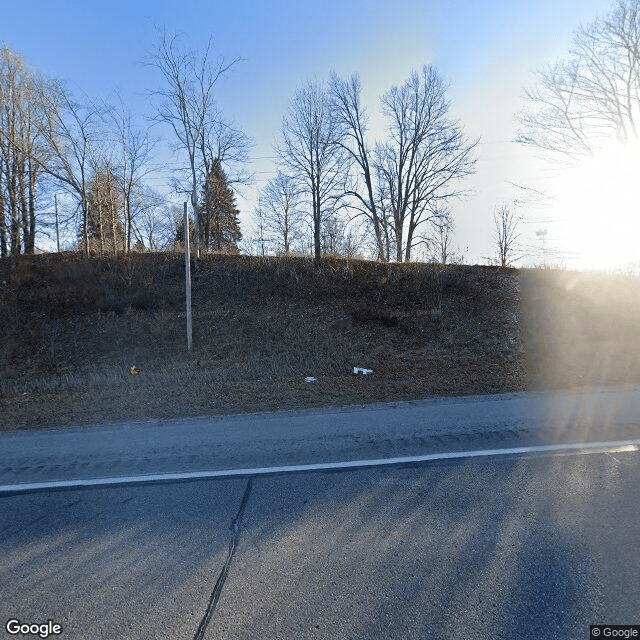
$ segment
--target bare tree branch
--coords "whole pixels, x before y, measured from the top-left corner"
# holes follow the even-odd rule
[[[262,191],[259,198],[256,215],[261,226],[263,240],[275,246],[279,252],[286,254],[302,249],[301,243],[304,231],[304,212],[301,206],[302,202],[303,190],[295,179],[279,171]]]
[[[337,189],[344,174],[348,160],[338,143],[342,137],[337,120],[333,117],[327,93],[322,85],[312,82],[308,82],[296,91],[287,116],[283,119],[280,142],[276,149],[282,167],[302,184],[310,199],[313,223],[314,253],[316,260],[321,257],[321,229],[323,217],[332,211]]]
[[[385,183],[385,192],[392,218],[397,261],[410,260],[413,243],[418,227],[434,218],[434,213],[440,210],[434,205],[462,195],[466,192],[456,186],[462,179],[475,171],[474,151],[479,141],[466,140],[459,124],[448,119],[449,104],[445,98],[446,88],[434,67],[425,66],[420,74],[414,72],[402,86],[392,88],[382,99],[383,112],[389,123],[390,140],[377,146],[376,155],[378,175]]]
[[[518,230],[519,220],[516,216],[512,208],[505,204],[500,206],[494,216],[494,226],[495,224],[494,239],[498,252],[498,258],[501,266],[505,267],[520,257],[516,253],[518,250],[518,242],[520,235]]]
[[[246,151],[246,136],[240,138],[239,133],[231,137],[223,135],[222,119],[215,100],[214,90],[219,79],[239,62],[240,57],[228,62],[221,58],[214,62],[210,59],[211,40],[202,55],[181,48],[176,34],[169,35],[165,30],[160,30],[157,48],[151,55],[148,64],[160,71],[166,85],[150,93],[159,100],[155,119],[170,126],[178,142],[177,147],[187,154],[190,179],[189,190],[197,228],[196,243],[200,237],[200,209],[198,201],[199,188],[215,159],[225,160],[219,156],[212,157],[213,153],[225,153],[229,159],[233,149],[242,155],[243,144]]]
[[[585,155],[591,155],[604,140],[615,138],[623,142],[638,136],[637,122],[640,115],[640,0],[617,0],[609,16],[597,19],[588,25],[579,27],[574,36],[573,45],[567,57],[539,72],[537,87],[525,91],[531,108],[517,115],[522,127],[515,141],[549,152],[550,157],[574,161]]]

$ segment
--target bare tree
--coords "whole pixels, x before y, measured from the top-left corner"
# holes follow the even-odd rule
[[[47,86],[42,88],[41,97],[38,101],[37,127],[46,147],[45,160],[38,160],[39,165],[63,187],[66,192],[76,200],[77,208],[81,213],[81,242],[86,256],[89,256],[89,229],[88,225],[89,205],[89,196],[92,168],[100,154],[99,144],[104,138],[104,134],[100,129],[103,123],[103,113],[101,108],[87,98],[82,104],[74,100],[68,91],[60,83],[50,82]]]
[[[368,127],[368,115],[361,101],[361,87],[359,75],[354,74],[347,80],[341,78],[334,73],[330,77],[329,85],[332,114],[339,126],[338,131],[343,135],[336,141],[352,160],[352,165],[355,169],[355,179],[345,185],[344,195],[353,202],[351,206],[358,214],[368,218],[375,237],[377,260],[389,261],[389,243],[388,222],[384,215],[384,209],[380,202],[376,182],[376,169],[370,148],[366,138]]]
[[[332,214],[323,218],[322,229],[322,250],[325,255],[339,256],[351,259],[361,255],[362,239],[353,227],[336,214]]]
[[[376,146],[376,160],[379,177],[384,184],[383,194],[392,219],[397,261],[409,261],[419,226],[429,221],[438,222],[441,209],[434,205],[465,193],[457,185],[465,177],[475,171],[475,160],[472,155],[478,142],[466,139],[459,124],[448,119],[449,104],[445,96],[446,88],[435,68],[431,66],[424,66],[421,73],[414,72],[402,86],[393,88],[382,97],[382,108],[389,124],[389,140]]]
[[[177,35],[168,35],[164,30],[160,32],[159,44],[150,59],[150,65],[159,70],[166,85],[153,91],[152,95],[160,99],[157,109],[157,120],[169,124],[177,140],[176,147],[186,152],[190,177],[190,196],[198,230],[200,226],[200,208],[198,200],[199,188],[208,172],[213,153],[216,149],[216,135],[219,141],[217,150],[228,149],[229,140],[220,135],[227,130],[221,127],[221,118],[215,99],[215,88],[218,80],[238,62],[239,58],[227,62],[221,58],[214,62],[210,58],[210,43],[202,54],[184,50],[179,45]],[[199,231],[196,235],[196,244],[199,238]]]
[[[261,192],[256,210],[256,217],[259,221],[261,232],[261,238],[269,244],[275,245],[277,251],[286,254],[298,249],[303,236],[304,212],[301,207],[302,197],[302,191],[298,183],[291,177],[279,171]]]
[[[448,211],[444,211],[441,216],[442,222],[434,225],[436,230],[429,239],[429,243],[431,247],[431,258],[444,265],[450,262],[453,256],[452,238],[452,234],[454,226],[450,215]]]
[[[501,266],[505,267],[512,263],[520,257],[517,253],[519,250],[518,242],[520,235],[518,229],[519,219],[509,205],[503,203],[494,215],[494,226],[495,224],[494,239],[498,253],[498,258]]]
[[[321,235],[322,219],[332,211],[337,189],[344,175],[346,158],[341,148],[337,143],[342,137],[339,124],[333,116],[327,93],[324,87],[316,82],[308,82],[296,91],[288,114],[283,120],[281,132],[281,141],[276,150],[281,164],[291,176],[299,181],[310,200],[313,225],[313,237],[314,255],[316,260],[322,256]]]
[[[538,85],[526,92],[531,109],[518,115],[522,128],[517,138],[518,142],[550,152],[551,157],[562,158],[572,161],[582,156],[592,154],[604,139],[618,138],[622,143],[638,136],[638,117],[640,113],[640,0],[617,0],[609,14],[577,29],[569,56],[538,72]]]
[[[35,122],[35,114],[41,86],[44,81],[43,77],[28,67],[22,56],[5,46],[0,49],[0,255],[5,256],[10,249],[12,254],[33,253],[35,249],[36,219],[36,201],[42,174],[41,167],[44,152]]]
[[[200,147],[202,172],[204,176],[209,174],[214,163],[218,161],[225,167],[229,185],[237,191],[239,185],[247,185],[253,183],[254,175],[245,168],[249,160],[249,153],[252,146],[252,142],[246,133],[225,120],[221,117],[213,123],[201,138]]]
[[[172,207],[167,204],[165,198],[155,190],[144,184],[140,184],[134,188],[131,194],[132,224],[132,230],[135,241],[135,246],[145,246],[152,250],[157,250],[173,244],[175,229],[175,218],[183,213],[183,209],[176,205]]]
[[[152,139],[148,130],[142,130],[135,125],[132,115],[125,106],[121,97],[118,105],[109,107],[106,112],[114,128],[114,156],[117,169],[119,187],[122,199],[124,230],[126,241],[126,252],[130,253],[134,231],[134,215],[136,210],[133,199],[135,191],[142,188],[142,179],[154,170],[151,164],[153,154],[157,141]]]

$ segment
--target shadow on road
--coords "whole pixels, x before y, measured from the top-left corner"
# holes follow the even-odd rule
[[[289,477],[265,479],[257,483],[245,522],[242,543],[212,626],[211,638],[247,638],[261,629],[269,629],[269,637],[373,638],[584,638],[590,624],[605,617],[602,582],[610,554],[594,551],[592,518],[602,502],[622,489],[619,480],[607,472],[610,461],[600,457],[594,476],[593,458],[557,457],[477,462],[439,463],[420,468],[299,476],[293,483]]]
[[[585,639],[589,624],[626,619],[638,611],[637,538],[639,518],[631,488],[639,482],[635,453],[613,455],[519,457],[434,462],[419,466],[256,478],[239,529],[238,546],[224,587],[204,638],[320,638],[364,640],[368,638],[463,638]],[[238,479],[12,496],[0,499],[2,612],[26,620],[54,620],[64,626],[66,638],[193,638],[222,567],[246,480]]]

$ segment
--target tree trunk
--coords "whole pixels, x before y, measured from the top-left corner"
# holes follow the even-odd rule
[[[412,247],[413,237],[416,227],[413,217],[413,213],[412,213],[409,224],[406,242],[405,255],[405,262],[411,262],[411,253]]]
[[[363,172],[367,189],[367,195],[369,202],[368,208],[370,212],[374,227],[374,233],[377,246],[378,260],[388,261],[388,251],[385,259],[382,230],[382,226],[378,211],[375,202],[373,184],[370,168],[365,149],[364,139],[358,144],[362,150],[361,155]],[[359,137],[362,138],[362,133]]]
[[[197,181],[194,152],[190,150],[190,160],[192,176],[192,182],[191,201],[194,214],[194,225],[193,252],[197,260],[200,256],[200,241],[201,219],[197,193]]]
[[[89,259],[89,223],[88,219],[89,213],[89,205],[87,195],[87,191],[84,170],[81,168],[81,186],[80,193],[81,197],[82,213],[83,218],[82,225],[85,258]]]
[[[4,194],[2,189],[0,189],[0,257],[6,257],[8,253],[7,248],[7,231],[5,213],[5,203]],[[1,164],[0,165],[0,178],[2,177]]]
[[[10,238],[11,253],[15,256],[19,255],[21,251],[20,242],[20,217],[16,179],[15,160],[11,169],[7,187],[8,193],[11,219]]]
[[[205,217],[204,240],[204,246],[206,250],[211,246],[212,226],[212,217],[214,214],[211,210],[211,202],[209,202],[204,206],[205,212]]]
[[[114,255],[117,256],[119,247],[118,246],[117,223],[118,212],[117,208],[117,193],[115,187],[112,183],[111,175],[109,175],[107,182],[108,203],[110,214],[111,229],[113,241],[113,247]]]
[[[57,252],[60,253],[61,248],[60,244],[59,221],[57,194],[54,194],[55,212],[55,220],[56,240]]]
[[[389,226],[385,220],[383,229],[384,233],[384,261],[389,263],[391,252],[391,239],[389,235]]]
[[[104,256],[105,252],[104,224],[103,216],[102,211],[102,204],[98,193],[98,200],[97,204],[98,214],[98,221],[100,236],[100,246],[101,256]]]
[[[314,256],[316,261],[321,260],[321,219],[320,202],[319,185],[316,179],[313,183],[312,196],[313,218],[314,227],[313,231],[314,235]]]
[[[117,212],[114,207],[114,203],[112,202],[110,207],[111,211],[111,226],[113,241],[114,251],[114,255],[117,256],[118,254],[118,243],[116,225],[116,218]]]
[[[403,235],[402,222],[396,223],[395,228],[396,258],[396,262],[403,262]]]
[[[129,253],[131,252],[131,239],[132,227],[131,204],[131,198],[130,191],[129,189],[125,197],[125,215],[127,227],[126,252]]]
[[[23,250],[24,253],[33,253],[33,250],[29,252],[29,212],[27,204],[27,186],[25,174],[25,164],[24,159],[20,159],[18,176],[19,188],[20,207],[21,219],[21,223]]]
[[[37,169],[34,167],[35,163],[29,162],[29,192],[28,196],[29,218],[29,226],[28,243],[26,248],[27,252],[32,254],[35,253],[36,216],[36,200],[37,178]]]
[[[284,247],[284,251],[285,255],[289,255],[289,228],[288,211],[288,207],[285,207],[284,216],[283,235]]]

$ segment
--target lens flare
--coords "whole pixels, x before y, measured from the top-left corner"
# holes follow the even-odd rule
[[[624,269],[640,260],[640,204],[637,197],[638,183],[640,179],[640,142],[635,140],[625,144],[615,141],[603,146],[591,157],[583,161],[578,166],[567,169],[554,181],[557,198],[557,213],[561,220],[558,227],[559,240],[566,250],[577,255],[576,261],[570,267],[592,269]]]

